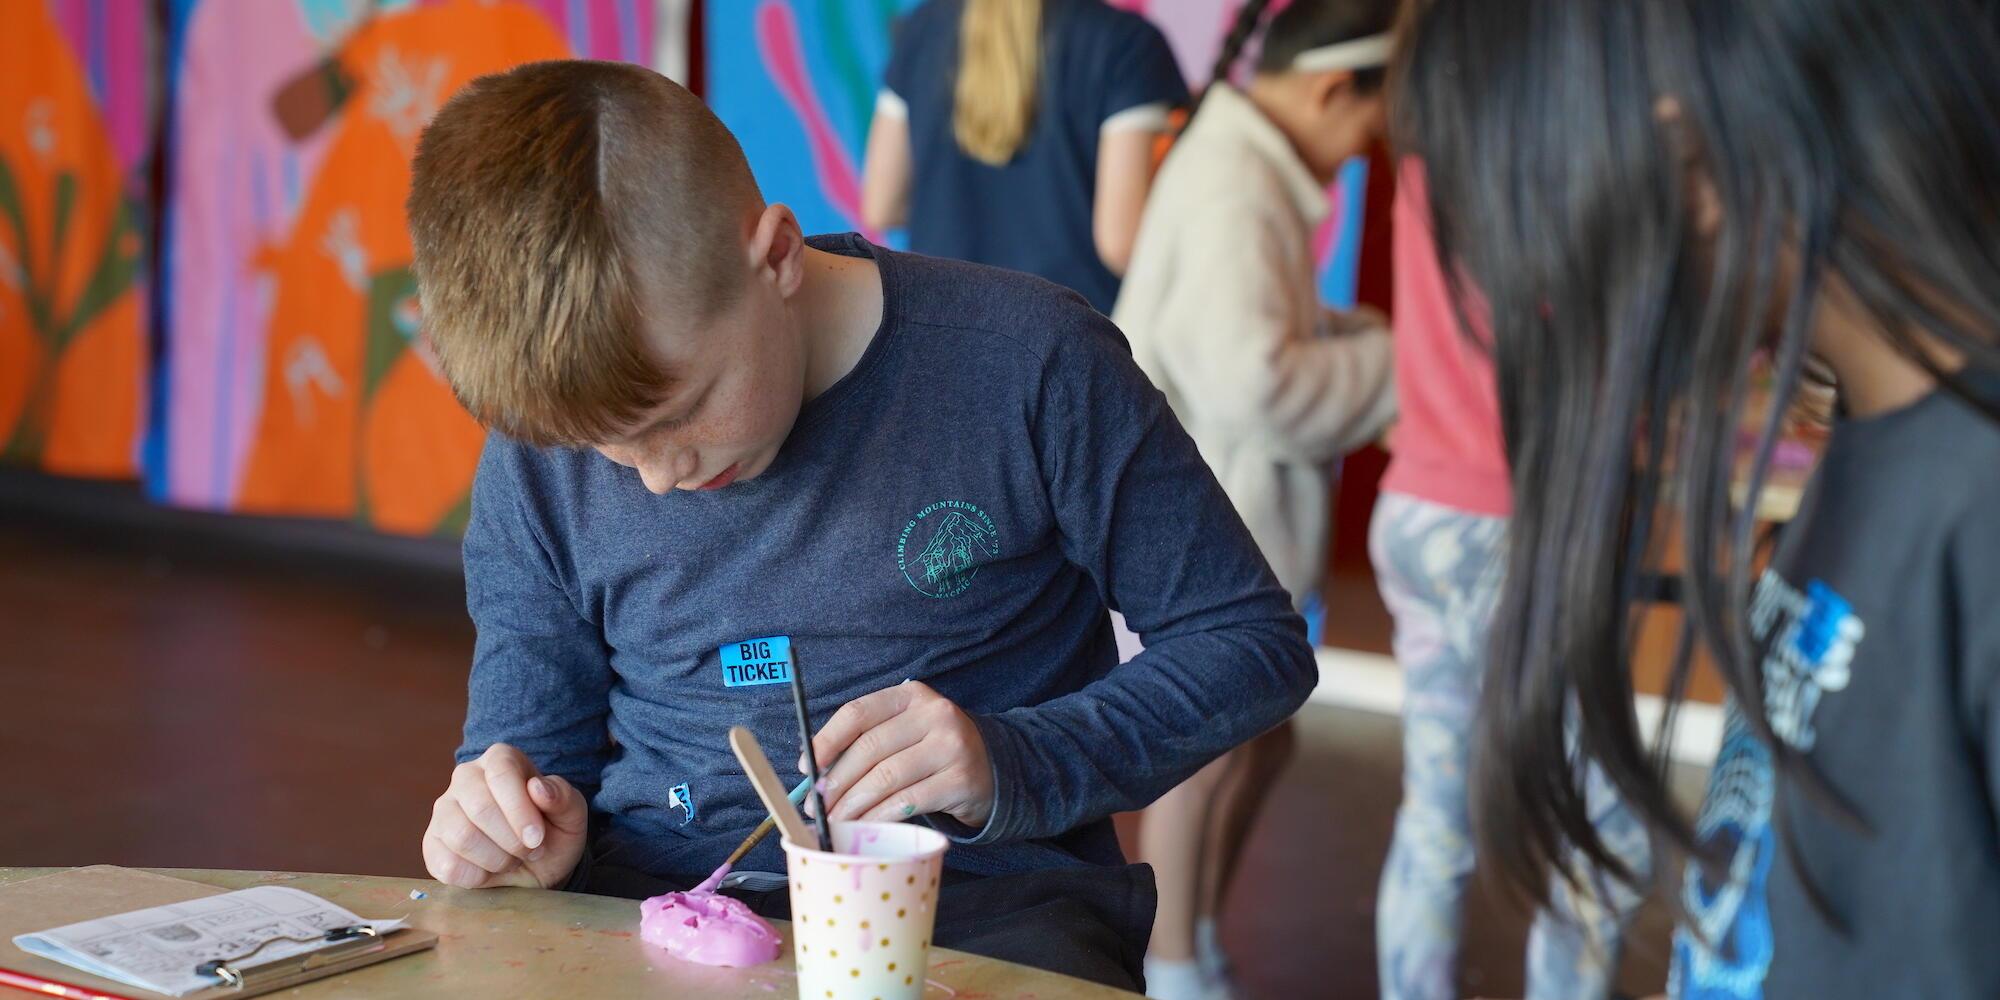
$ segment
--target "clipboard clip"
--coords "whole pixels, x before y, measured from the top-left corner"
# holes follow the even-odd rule
[[[277,936],[263,941],[249,951],[233,956],[201,963],[194,968],[196,975],[219,978],[226,985],[238,989],[310,970],[383,947],[382,932],[370,925],[359,924],[331,929],[316,937]],[[323,943],[327,945],[308,952],[255,964],[242,964],[267,947],[281,942],[304,943]]]

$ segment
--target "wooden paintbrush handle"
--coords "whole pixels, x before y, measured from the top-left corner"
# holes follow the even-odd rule
[[[727,859],[725,865],[732,868],[758,844],[775,827],[775,821],[767,816]]]
[[[818,842],[791,800],[753,734],[746,727],[732,727],[729,735],[732,748],[758,795],[781,830],[784,838],[799,846],[812,847]]]

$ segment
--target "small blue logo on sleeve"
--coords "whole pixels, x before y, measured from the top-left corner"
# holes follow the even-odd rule
[[[685,812],[680,825],[685,826],[695,821],[697,814],[697,808],[689,783],[683,782],[670,788],[668,794],[668,809],[680,808]]]
[[[790,639],[786,635],[746,640],[721,646],[719,650],[724,684],[728,687],[735,687],[782,683],[789,683],[792,678],[792,661]]]

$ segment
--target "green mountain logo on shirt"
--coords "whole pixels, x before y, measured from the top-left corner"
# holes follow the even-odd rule
[[[966,591],[977,573],[978,565],[999,555],[998,535],[992,519],[978,506],[957,499],[928,504],[904,525],[897,543],[897,562],[906,580],[919,592],[934,598],[952,598]]]

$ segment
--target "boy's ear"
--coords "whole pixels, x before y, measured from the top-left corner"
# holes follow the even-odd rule
[[[802,230],[795,216],[787,206],[775,203],[765,206],[754,222],[747,247],[748,263],[757,279],[771,281],[782,297],[789,298],[803,282],[805,245]]]

